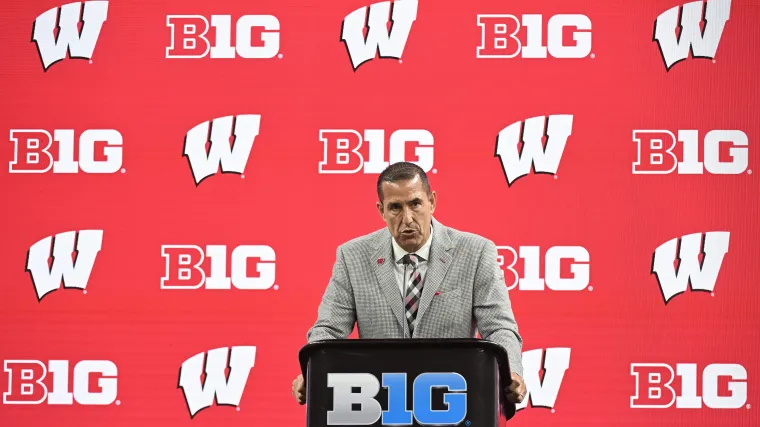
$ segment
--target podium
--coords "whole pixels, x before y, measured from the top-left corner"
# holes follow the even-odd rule
[[[506,400],[504,390],[512,382],[507,353],[500,345],[480,339],[347,339],[322,341],[308,344],[299,351],[299,359],[306,386],[307,427],[404,425],[411,426],[435,425],[440,426],[497,427],[501,416],[509,420],[515,415],[515,405]]]

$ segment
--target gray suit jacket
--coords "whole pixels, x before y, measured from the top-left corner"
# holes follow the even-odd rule
[[[483,339],[497,343],[507,350],[511,371],[522,376],[522,339],[518,332],[502,270],[497,263],[496,245],[484,237],[447,227],[433,219],[433,237],[415,329],[414,338],[473,338],[479,330]],[[353,239],[338,247],[332,275],[319,306],[317,320],[307,334],[308,342],[347,338],[357,323],[359,338],[378,339],[410,338],[401,295],[395,276],[390,232],[384,228],[370,234]]]

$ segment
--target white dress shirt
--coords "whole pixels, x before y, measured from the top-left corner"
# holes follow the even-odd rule
[[[402,259],[408,252],[399,246],[395,239],[391,239],[392,243],[395,262],[395,274],[396,278],[402,298],[405,296],[406,292],[407,280],[413,268],[404,264]],[[424,284],[428,262],[433,233],[431,224],[430,234],[427,241],[425,243],[419,250],[413,253],[424,259],[424,261],[420,261],[418,265],[418,270],[422,277],[424,290]]]

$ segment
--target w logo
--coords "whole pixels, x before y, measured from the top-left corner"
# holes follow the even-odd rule
[[[573,115],[552,115],[548,117],[542,116],[530,118],[522,122],[513,123],[498,133],[495,156],[499,157],[509,187],[518,179],[529,174],[532,167],[536,173],[541,173],[555,175],[557,171],[568,138],[572,131]],[[547,142],[544,148],[544,138]]]
[[[108,8],[108,1],[85,1],[83,11],[81,2],[70,3],[58,8],[53,8],[43,13],[34,21],[32,41],[36,43],[39,55],[45,71],[54,64],[66,58],[67,50],[72,59],[91,59],[104,22],[106,21]],[[59,31],[56,39],[55,33],[56,27]],[[81,34],[79,28],[80,20],[82,23]]]
[[[702,241],[702,233],[690,234],[682,237],[669,240],[658,247],[653,256],[652,272],[656,277],[666,304],[674,297],[685,292],[691,282],[691,289],[695,291],[713,292],[724,257],[728,251],[730,232],[706,232]],[[674,265],[677,259],[678,267]]]
[[[73,231],[64,232],[42,239],[30,247],[27,257],[26,269],[30,274],[39,301],[48,294],[59,289],[62,281],[65,289],[73,288],[85,291],[97,256],[102,247],[103,230],[83,230],[79,232]],[[52,254],[52,263],[49,262]]]
[[[183,155],[187,158],[197,187],[203,180],[217,173],[221,167],[222,173],[230,173],[243,174],[248,161],[254,140],[259,134],[261,115],[239,115],[237,116],[227,116],[215,119],[211,122],[207,121],[195,126],[187,133],[184,146]]]
[[[206,353],[199,353],[183,362],[180,369],[178,385],[183,391],[191,418],[195,416],[199,411],[211,407],[216,400],[217,405],[239,406],[250,373],[255,363],[256,351],[256,346],[236,346],[231,348],[225,347],[210,350]]]
[[[374,58],[378,50],[381,58],[390,58],[401,59],[413,23],[416,19],[418,4],[417,0],[395,0],[392,5],[390,1],[381,2],[371,5],[369,9],[369,16],[367,20],[367,7],[359,8],[344,18],[341,39],[345,43],[354,71],[358,69],[360,65]],[[388,26],[389,16],[391,22],[389,35]],[[367,28],[365,40],[365,22]]]
[[[731,5],[731,0],[708,0],[707,2],[701,1],[694,1],[683,5],[679,21],[679,14],[681,7],[677,6],[670,9],[658,16],[655,24],[654,39],[657,42],[667,70],[679,62],[688,58],[690,49],[694,58],[701,58],[714,59],[726,23],[729,18]],[[676,38],[676,28],[680,26],[680,36]],[[704,10],[704,29],[699,28],[703,18]]]

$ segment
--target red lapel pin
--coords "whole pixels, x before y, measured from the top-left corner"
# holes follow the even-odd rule
[[[377,258],[377,263],[381,265],[383,264],[384,260],[384,258],[379,258],[378,260]]]
[[[436,291],[434,295],[436,296],[440,295],[440,292],[438,291]]]

